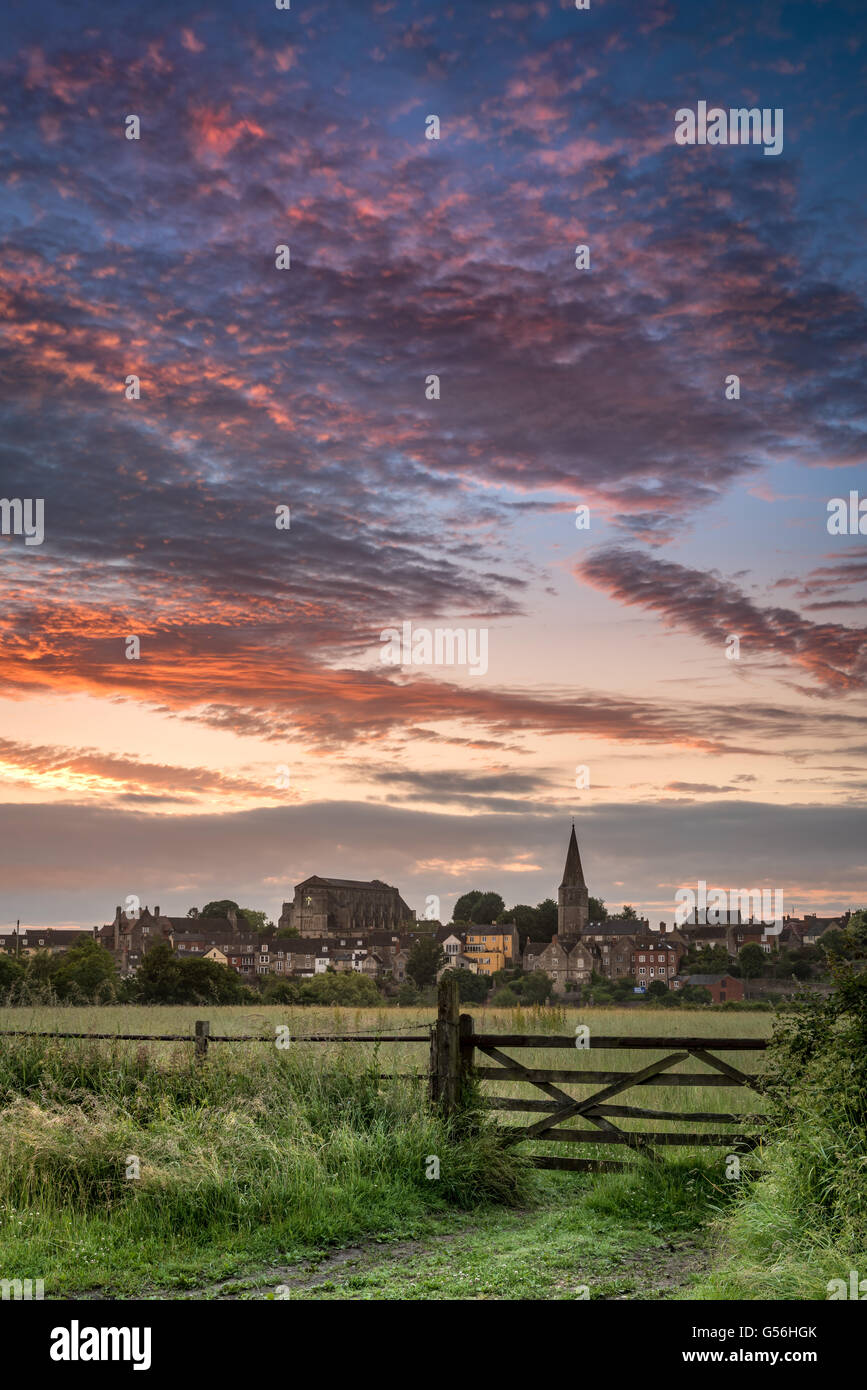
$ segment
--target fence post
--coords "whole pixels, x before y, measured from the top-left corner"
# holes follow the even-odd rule
[[[461,1014],[459,1018],[459,1095],[463,1104],[466,1100],[466,1090],[473,1077],[474,1071],[474,1017],[469,1014]]]
[[[195,1024],[195,1058],[197,1062],[202,1062],[207,1059],[208,1050],[209,1020],[197,1020]]]
[[[431,1057],[431,1099],[447,1114],[453,1113],[459,1106],[460,1039],[459,1030],[459,1001],[457,980],[452,972],[446,972],[440,980],[438,994],[438,1016],[433,1035]]]

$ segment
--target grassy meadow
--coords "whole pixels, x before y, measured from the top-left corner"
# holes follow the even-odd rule
[[[575,1297],[575,1262],[598,1263],[591,1296],[604,1296],[623,1250],[642,1243],[663,1248],[671,1236],[695,1231],[733,1206],[739,1184],[726,1180],[726,1147],[657,1149],[657,1162],[614,1145],[502,1144],[503,1129],[533,1123],[534,1112],[479,1112],[448,1123],[426,1106],[428,1042],[353,1043],[351,1034],[427,1032],[434,1009],[292,1008],[279,1006],[157,1006],[0,1008],[0,1278],[44,1278],[47,1298],[91,1292],[116,1297],[202,1295],[228,1278],[238,1281],[259,1270],[250,1287],[264,1297],[285,1270],[325,1259],[339,1247],[423,1242],[445,1232],[468,1243],[467,1267],[489,1292],[459,1291],[444,1259],[427,1297]],[[477,1031],[539,1033],[540,1047],[511,1053],[526,1066],[636,1072],[663,1053],[643,1050],[544,1049],[545,1033],[571,1034],[583,1022],[597,1035],[662,1035],[676,1048],[678,1036],[769,1036],[774,1015],[703,1010],[515,1008],[501,1010],[463,1006],[475,1014]],[[614,1102],[662,1111],[762,1113],[768,1104],[751,1089],[656,1085],[629,1089]],[[262,1043],[211,1043],[207,1062],[197,1066],[190,1043],[1,1038],[13,1030],[193,1035],[197,1017],[208,1018],[212,1035],[255,1035]],[[528,1165],[530,1152],[625,1160],[636,1165],[630,1174],[542,1173]],[[634,1131],[736,1131],[726,1124],[617,1117],[617,1127]],[[479,1094],[542,1099],[542,1093],[527,1083],[484,1081]],[[748,1073],[762,1069],[763,1052],[726,1052],[723,1058]],[[305,1043],[305,1035],[345,1034],[347,1042]],[[373,1275],[366,1297],[416,1296],[384,1291]],[[570,1094],[589,1095],[604,1083],[567,1084]],[[274,1041],[277,1026],[287,1026],[293,1042],[280,1049]],[[707,1074],[708,1069],[689,1058],[674,1070]],[[425,1177],[431,1155],[440,1159],[439,1179]],[[495,1268],[496,1228],[503,1242],[503,1268]],[[741,1157],[747,1179],[761,1159]],[[531,1254],[534,1231],[545,1232],[537,1256]],[[643,1284],[629,1296],[652,1297]],[[485,1250],[470,1249],[484,1231]],[[551,1246],[552,1212],[559,1235]]]

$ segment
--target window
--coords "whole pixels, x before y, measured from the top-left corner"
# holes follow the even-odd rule
[[[645,967],[640,967],[639,970],[639,974],[643,975],[647,973]]]
[[[646,956],[642,954],[638,958],[640,962],[644,962],[646,960]]]

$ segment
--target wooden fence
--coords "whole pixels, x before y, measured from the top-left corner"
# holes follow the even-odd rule
[[[714,1054],[721,1051],[764,1051],[766,1039],[593,1035],[592,1051],[613,1049],[659,1051],[667,1054],[634,1072],[570,1068],[542,1069],[526,1066],[502,1049],[567,1049],[574,1052],[580,1041],[572,1035],[476,1033],[472,1015],[460,1014],[456,979],[443,978],[440,985],[438,1014],[431,1045],[430,1095],[433,1102],[451,1114],[463,1105],[468,1084],[487,1080],[529,1083],[545,1096],[545,1100],[483,1096],[481,1105],[490,1110],[543,1112],[544,1117],[509,1134],[510,1141],[538,1140],[553,1143],[627,1146],[658,1162],[657,1146],[725,1146],[729,1149],[749,1149],[761,1141],[756,1132],[669,1132],[625,1131],[613,1123],[613,1118],[661,1120],[757,1126],[766,1123],[766,1117],[750,1113],[665,1111],[608,1102],[633,1086],[748,1087],[759,1091],[758,1078],[737,1068]],[[534,1166],[547,1169],[621,1171],[629,1165],[606,1160],[533,1154]],[[708,1072],[671,1071],[690,1056],[712,1069]],[[564,1084],[603,1087],[580,1099],[561,1089]],[[579,1118],[596,1128],[558,1129],[563,1120]],[[499,1065],[475,1065],[476,1051]]]
[[[210,1033],[210,1021],[196,1020],[194,1034],[135,1034],[17,1030],[0,1030],[0,1041],[7,1037],[49,1038],[56,1040],[70,1039],[123,1042],[180,1042],[193,1045],[196,1061],[207,1060],[209,1043],[260,1044],[275,1045],[276,1038],[258,1035],[218,1035]],[[349,1042],[372,1043],[429,1043],[432,1030],[421,1033],[401,1033],[395,1037],[384,1034],[323,1034],[292,1036],[290,1043],[328,1043]],[[413,1078],[416,1073],[409,1073],[405,1079]]]
[[[429,1092],[431,1102],[448,1115],[464,1106],[470,1085],[488,1080],[529,1083],[546,1099],[482,1095],[480,1104],[488,1110],[532,1112],[543,1116],[526,1126],[507,1130],[509,1142],[540,1140],[546,1143],[625,1146],[658,1160],[657,1146],[722,1146],[746,1150],[761,1141],[754,1128],[766,1122],[764,1116],[747,1113],[666,1111],[608,1102],[635,1086],[748,1087],[758,1090],[758,1079],[714,1054],[723,1051],[764,1051],[765,1039],[593,1035],[592,1050],[658,1051],[666,1055],[633,1072],[563,1068],[528,1067],[502,1049],[576,1050],[575,1035],[476,1033],[473,1016],[460,1013],[457,981],[451,973],[440,981],[437,1022],[426,1031],[359,1034],[321,1034],[291,1037],[291,1043],[430,1043]],[[194,1034],[142,1034],[0,1031],[0,1036],[147,1042],[183,1042],[193,1045],[196,1063],[205,1063],[210,1043],[275,1044],[276,1037],[211,1034],[209,1020],[197,1020]],[[655,1132],[623,1130],[612,1122],[616,1118],[739,1125],[750,1124],[752,1132]],[[539,1168],[571,1170],[621,1170],[629,1165],[598,1159],[533,1154],[532,1161]],[[698,1073],[671,1070],[691,1056],[712,1070]],[[561,1088],[568,1084],[603,1087],[579,1099]],[[559,1129],[565,1119],[580,1119],[595,1128]],[[385,1079],[418,1079],[418,1073],[379,1074]],[[477,1065],[476,1052],[498,1065]]]

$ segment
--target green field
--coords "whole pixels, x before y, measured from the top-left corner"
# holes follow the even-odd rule
[[[245,1297],[305,1297],[408,1298],[412,1297],[672,1297],[707,1275],[710,1254],[701,1231],[736,1200],[739,1183],[726,1177],[728,1148],[662,1148],[655,1163],[625,1147],[502,1142],[502,1128],[534,1122],[533,1113],[483,1111],[449,1125],[426,1107],[428,1042],[353,1043],[352,1033],[426,1031],[434,1010],[256,1007],[0,1008],[0,1278],[44,1278],[46,1295]],[[470,1009],[479,1032],[539,1033],[540,1048],[511,1052],[526,1066],[637,1072],[663,1053],[644,1050],[544,1049],[545,1033],[570,1034],[583,1022],[597,1035],[653,1035],[714,1037],[770,1035],[774,1015],[700,1010],[605,1009]],[[616,1102],[660,1111],[757,1113],[768,1107],[750,1089],[653,1085],[627,1091]],[[253,1035],[263,1042],[211,1043],[206,1063],[195,1064],[192,1043],[1,1038],[7,1031],[193,1034],[197,1017],[208,1018],[212,1035]],[[635,1166],[628,1174],[539,1173],[526,1162],[530,1152],[626,1160]],[[616,1126],[637,1132],[731,1129],[722,1124],[617,1117]],[[481,1095],[542,1098],[527,1082],[483,1082]],[[763,1052],[730,1052],[724,1059],[748,1073],[761,1070]],[[305,1043],[304,1036],[339,1033],[346,1042]],[[278,1049],[274,1040],[277,1026],[288,1026],[291,1045]],[[564,1090],[586,1096],[602,1084],[567,1084]],[[701,1064],[687,1058],[675,1071],[708,1073]],[[425,1177],[430,1155],[440,1159],[439,1178]],[[759,1159],[741,1158],[745,1177]]]

